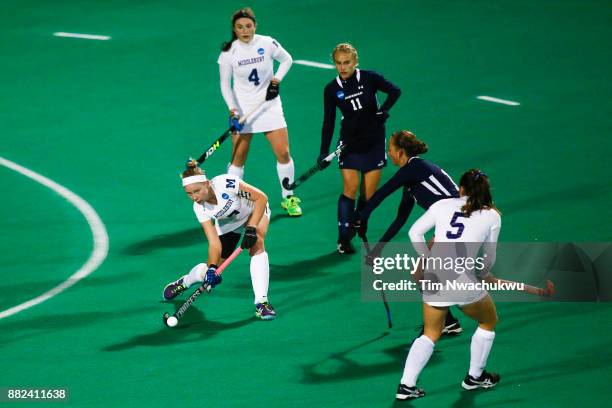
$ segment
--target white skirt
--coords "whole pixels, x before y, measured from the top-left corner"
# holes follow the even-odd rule
[[[435,307],[446,307],[457,306],[459,307],[475,303],[485,298],[488,294],[487,290],[483,290],[477,295],[463,301],[444,302],[428,301],[424,301],[429,305]]]
[[[279,95],[277,98],[266,102],[249,116],[246,121],[244,127],[240,133],[258,133],[267,132],[288,127],[287,126],[285,119],[281,100]],[[244,101],[238,100],[240,110],[243,115],[249,114],[258,104]]]

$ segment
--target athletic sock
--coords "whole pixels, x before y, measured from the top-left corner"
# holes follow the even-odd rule
[[[200,282],[200,283],[204,281],[204,279],[207,269],[207,265],[204,263],[200,263],[191,269],[191,270],[188,274],[183,276],[183,282],[187,288],[196,283]]]
[[[339,239],[350,239],[351,224],[353,220],[353,217],[355,205],[355,200],[348,197],[343,194],[339,196],[338,205],[338,223]]]
[[[457,319],[452,315],[450,307],[447,311],[447,313],[445,319],[445,326],[447,326],[454,323]]]
[[[479,326],[472,337],[469,374],[474,378],[478,378],[481,376],[486,364],[495,336],[495,332],[482,329]]]
[[[434,343],[426,335],[422,335],[413,342],[406,359],[403,375],[400,382],[405,385],[412,387],[416,386],[416,384],[418,377],[433,353],[434,347]]]
[[[228,166],[227,171],[228,174],[235,176],[241,179],[245,178],[244,177],[244,166],[236,166],[230,163]]]
[[[267,300],[267,295],[269,284],[269,259],[266,251],[251,257],[250,266],[250,271],[254,295],[254,304],[261,303]]]
[[[365,206],[367,201],[361,196],[360,195],[357,201],[357,205],[356,208],[354,212],[354,221],[358,220],[360,217],[361,212]]]
[[[283,198],[293,195],[293,191],[285,189],[282,184],[283,179],[288,178],[289,183],[293,183],[295,170],[294,169],[294,163],[291,157],[288,163],[284,164],[277,162],[277,172],[279,180],[281,184],[282,194]]]

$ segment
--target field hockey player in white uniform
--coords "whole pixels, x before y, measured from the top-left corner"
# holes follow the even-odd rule
[[[299,205],[300,199],[293,195],[293,191],[285,189],[282,185],[282,180],[287,177],[291,184],[294,180],[294,164],[289,151],[288,133],[278,86],[289,70],[293,62],[291,56],[277,41],[270,37],[256,34],[256,21],[253,11],[249,8],[243,8],[232,14],[232,39],[223,44],[221,53],[218,59],[222,95],[230,113],[230,125],[237,130],[232,136],[233,146],[232,158],[227,172],[242,179],[251,141],[254,133],[264,133],[270,144],[277,161],[277,172],[282,191],[281,207],[291,216],[300,216],[302,211]],[[250,113],[256,108],[255,112],[250,115],[244,124],[239,123],[239,117]],[[274,74],[274,59],[281,63]],[[256,107],[264,100],[268,100],[260,108]]]
[[[173,299],[191,286],[206,281],[213,287],[221,283],[221,276],[216,274],[216,269],[236,248],[244,231],[241,246],[249,251],[251,257],[250,272],[254,295],[255,315],[262,320],[272,320],[277,316],[267,298],[269,283],[269,262],[264,243],[270,220],[270,212],[267,196],[260,190],[244,182],[237,177],[229,174],[220,175],[209,181],[195,161],[190,161],[187,168],[182,175],[182,184],[187,195],[193,202],[193,210],[204,231],[208,241],[208,260],[193,267],[189,273],[164,287],[163,297],[167,300]]]
[[[493,202],[488,178],[481,170],[473,169],[464,173],[460,180],[460,197],[441,200],[433,204],[415,223],[408,233],[417,253],[433,258],[442,254],[446,248],[453,247],[452,243],[467,243],[460,245],[473,257],[481,247],[485,266],[474,279],[488,280],[489,271],[495,261],[496,245],[501,226],[501,217]],[[494,387],[500,380],[499,375],[484,370],[495,336],[494,330],[498,319],[495,305],[486,290],[475,289],[464,294],[453,291],[447,294],[445,301],[429,301],[428,294],[424,292],[423,314],[424,318],[424,333],[413,342],[407,357],[403,374],[396,396],[397,400],[424,397],[424,391],[416,387],[418,376],[433,354],[434,346],[440,337],[448,308],[453,305],[458,305],[464,314],[480,323],[471,340],[471,353],[469,370],[461,385],[468,390]],[[435,241],[430,251],[426,244],[425,233],[435,227]],[[464,276],[460,274],[458,279]]]

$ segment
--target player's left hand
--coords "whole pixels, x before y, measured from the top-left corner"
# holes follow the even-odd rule
[[[267,89],[266,94],[266,101],[270,101],[278,96],[280,91],[279,86],[280,88],[279,82],[277,82],[273,80],[274,81],[271,81]]]
[[[390,116],[388,112],[386,111],[379,111],[376,113],[376,117],[379,124],[383,125],[389,117]]]
[[[256,228],[252,226],[248,226],[245,228],[245,232],[241,243],[241,247],[244,249],[249,249],[253,247],[256,243],[257,241],[257,237]]]
[[[244,125],[240,123],[240,117],[239,113],[235,110],[231,110],[233,111],[230,111],[229,120],[229,125],[233,133],[234,132],[240,132],[244,127]]]
[[[214,265],[210,265],[209,269],[207,270],[206,275],[205,281],[209,283],[211,287],[215,288],[214,287],[222,282],[222,278],[221,275],[217,275],[216,273],[217,267]]]

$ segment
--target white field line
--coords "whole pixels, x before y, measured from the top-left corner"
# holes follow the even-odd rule
[[[60,284],[46,292],[28,301],[0,312],[0,319],[5,318],[37,305],[64,291],[96,270],[102,264],[108,253],[109,243],[109,239],[105,226],[99,216],[89,203],[71,191],[55,182],[35,172],[6,159],[0,156],[0,164],[25,176],[51,189],[71,203],[82,213],[89,225],[93,236],[93,248],[89,258],[83,266],[66,280]]]
[[[314,67],[318,68],[329,69],[333,69],[336,67],[333,65],[315,62],[314,61],[302,60],[294,60],[293,62],[297,64]]]
[[[511,106],[517,106],[521,104],[518,102],[507,100],[492,97],[488,96],[477,96],[477,99],[496,103],[503,104]]]
[[[59,37],[79,38],[80,39],[98,40],[105,41],[111,39],[111,37],[109,36],[97,35],[86,34],[72,33],[61,32],[57,32],[52,35]]]

